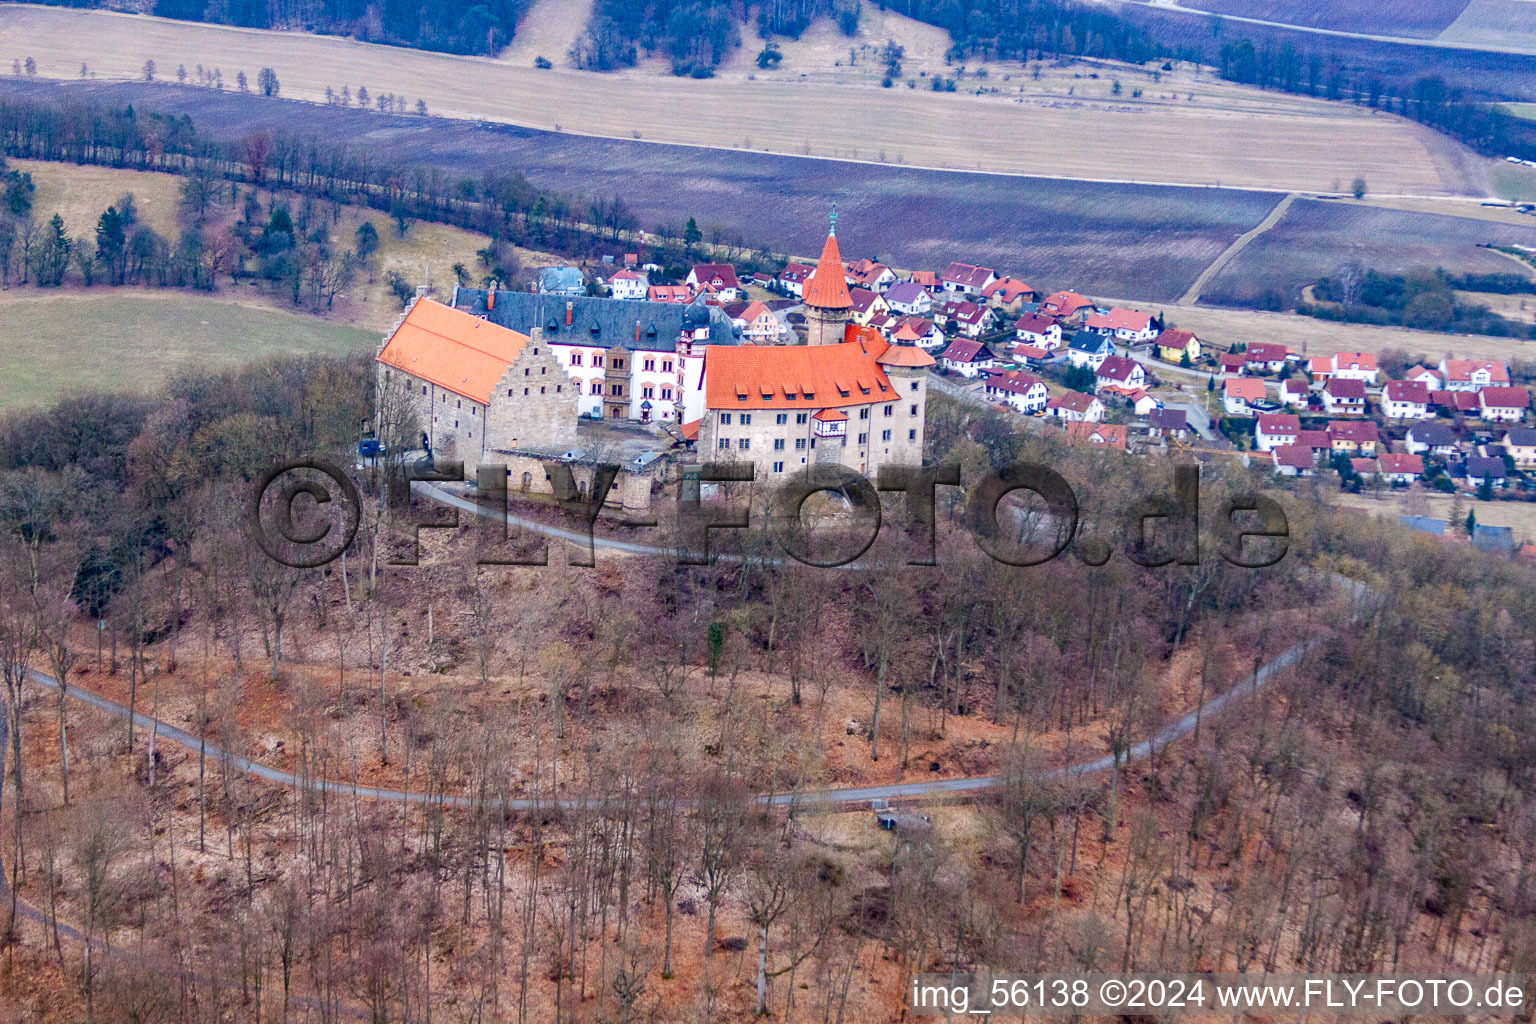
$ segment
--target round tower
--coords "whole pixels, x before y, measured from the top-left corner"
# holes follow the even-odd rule
[[[806,344],[812,345],[840,344],[844,341],[845,329],[851,317],[852,299],[846,282],[845,271],[835,235],[836,210],[835,205],[830,217],[829,232],[814,273],[805,286],[803,296],[807,329]]]

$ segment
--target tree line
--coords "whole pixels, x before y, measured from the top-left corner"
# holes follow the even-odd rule
[[[1400,326],[1433,331],[1496,336],[1536,338],[1536,326],[1505,317],[1479,303],[1458,297],[1457,291],[1484,291],[1506,294],[1536,293],[1532,281],[1515,274],[1469,274],[1453,275],[1442,269],[1389,273],[1347,264],[1334,274],[1316,280],[1312,293],[1316,301],[1298,303],[1296,312],[1319,318],[1347,322]]]

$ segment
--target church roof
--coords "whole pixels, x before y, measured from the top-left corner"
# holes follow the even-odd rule
[[[845,273],[835,235],[829,233],[814,274],[805,288],[803,298],[806,305],[819,308],[834,309],[852,309],[853,303],[846,281]]]

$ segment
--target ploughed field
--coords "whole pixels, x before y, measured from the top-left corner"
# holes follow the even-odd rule
[[[1260,221],[1279,198],[1273,193],[1244,190],[1098,183],[895,167],[550,133],[515,126],[359,111],[199,89],[132,83],[58,83],[3,79],[0,94],[55,99],[83,98],[190,116],[200,133],[235,139],[257,131],[284,131],[375,148],[395,159],[434,165],[474,178],[487,171],[522,171],[536,186],[602,197],[621,196],[646,229],[695,217],[707,233],[713,224],[784,253],[813,254],[820,249],[831,201],[838,202],[840,240],[849,256],[871,254],[907,267],[935,267],[959,258],[1030,276],[1038,288],[1072,287],[1088,293],[1175,299],[1234,238]]]
[[[1217,14],[1252,18],[1292,25],[1379,35],[1397,35],[1419,38],[1434,38],[1454,21],[1467,5],[1467,0],[1189,0],[1181,5]],[[1234,33],[1241,33],[1245,26],[1234,26]]]
[[[1202,301],[1230,305],[1250,305],[1268,290],[1278,290],[1289,304],[1295,302],[1304,286],[1350,262],[1385,272],[1402,272],[1418,267],[1443,267],[1454,272],[1487,273],[1518,273],[1518,266],[1501,253],[1478,247],[1487,244],[1536,246],[1536,217],[1529,226],[1326,200],[1297,199],[1276,226],[1249,242],[1202,290]]]

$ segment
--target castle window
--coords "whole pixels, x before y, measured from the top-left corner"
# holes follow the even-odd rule
[[[891,430],[887,429],[882,432],[882,441],[890,441],[892,436]]]
[[[919,390],[919,382],[914,380],[911,384],[911,390],[915,392],[915,391]]]
[[[661,396],[663,400],[671,400],[673,396],[671,387],[663,387],[661,390]]]
[[[741,425],[750,425],[752,418],[750,413],[742,413],[740,419]]]
[[[524,395],[525,397],[529,395],[530,394],[530,390],[527,386],[524,389]]]
[[[785,447],[785,440],[782,438],[776,438],[773,443],[773,449],[776,451],[782,451]]]
[[[673,372],[674,367],[672,359],[664,359],[662,362],[662,372]]]
[[[575,366],[581,366],[583,363],[583,356],[580,352],[572,353],[570,365]]]
[[[918,407],[916,404],[912,404],[909,409],[910,415],[917,415],[918,411]]]
[[[795,442],[795,450],[803,450],[807,447],[805,438],[798,438]]]
[[[741,438],[739,441],[739,450],[749,450],[750,446],[750,438]]]
[[[808,414],[804,412],[796,413],[796,424],[802,425],[808,423]]]
[[[858,443],[863,444],[867,443],[867,433],[860,433],[858,436]]]
[[[556,385],[556,389],[557,393],[562,393],[563,389],[563,385]]]
[[[720,413],[720,423],[723,425],[730,425],[732,421],[732,414],[728,412]]]
[[[604,365],[604,356],[601,354],[594,354],[592,364],[593,368],[602,368]]]
[[[718,441],[717,447],[722,450],[728,449],[730,446],[730,439],[721,437]]]
[[[784,462],[773,462],[773,472],[778,473],[782,473],[784,470]]]
[[[655,359],[646,359],[644,362],[644,370],[650,372],[654,371]]]
[[[917,430],[913,429],[909,431],[909,441],[916,440],[916,431]]]
[[[862,420],[867,420],[869,417],[869,409],[866,407],[860,409],[859,414],[859,418]]]
[[[507,393],[507,397],[513,397],[513,390],[509,389]]]
[[[602,383],[599,381],[593,381],[591,384],[591,394],[598,395],[602,394]]]
[[[654,388],[650,385],[646,385],[642,387],[642,397],[647,399],[654,398]]]
[[[426,385],[422,385],[421,393],[423,394],[427,394],[427,389]]]
[[[541,394],[545,394],[547,390],[545,386],[541,386],[540,388],[540,392]]]
[[[788,415],[787,413],[778,413],[775,420],[776,424],[783,425],[787,423]]]
[[[541,375],[543,375],[547,373],[547,367],[541,367]]]
[[[886,405],[884,408],[884,415],[889,416],[893,415],[894,405]]]

